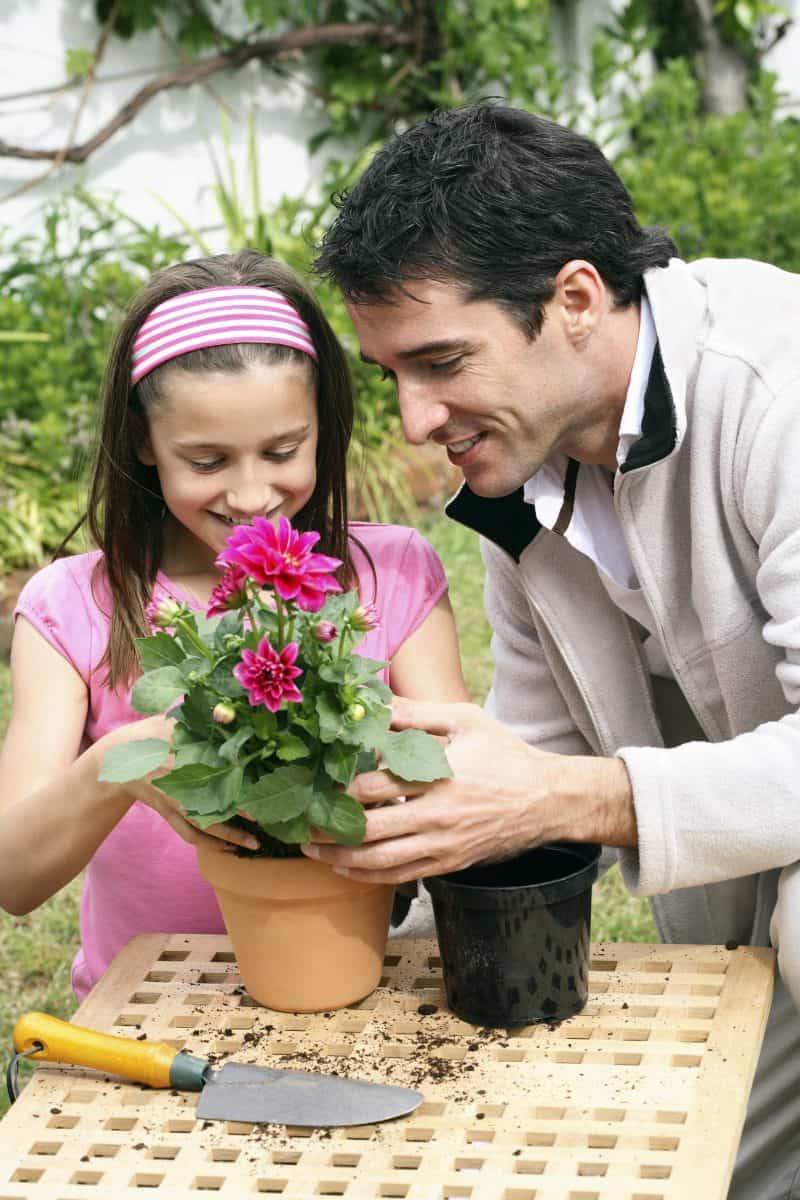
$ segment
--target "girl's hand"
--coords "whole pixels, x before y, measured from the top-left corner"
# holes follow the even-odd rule
[[[154,786],[151,781],[169,772],[172,768],[169,761],[142,779],[116,785],[132,802],[137,801],[149,807],[159,814],[184,841],[195,845],[208,837],[216,838],[247,849],[257,849],[259,844],[253,836],[245,831],[228,824],[215,824],[203,831],[185,816],[179,802]],[[133,722],[113,731],[97,742],[94,748],[98,753],[98,769],[103,756],[111,747],[125,742],[150,738],[171,741],[174,722],[166,715],[161,714]]]

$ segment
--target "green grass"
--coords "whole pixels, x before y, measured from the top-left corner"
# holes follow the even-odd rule
[[[26,1012],[39,1009],[66,1018],[74,1012],[76,1003],[69,984],[70,965],[78,940],[78,909],[80,880],[75,881],[29,916],[16,918],[0,911],[0,1062],[6,1062],[11,1052],[11,1032],[15,1019]],[[440,516],[425,520],[424,530],[442,558],[449,577],[468,687],[476,702],[484,699],[491,679],[489,632],[482,606],[483,568],[475,535]],[[594,891],[592,937],[597,941],[658,941],[647,903],[629,896],[615,867],[599,882]],[[6,726],[10,702],[9,670],[0,661],[0,737]],[[0,1092],[0,1114],[7,1109],[5,1091]]]

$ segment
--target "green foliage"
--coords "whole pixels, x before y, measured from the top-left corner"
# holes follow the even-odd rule
[[[763,72],[752,89],[749,109],[727,117],[702,113],[700,89],[684,59],[671,62],[642,97],[628,103],[625,110],[629,141],[615,163],[632,194],[639,218],[644,224],[657,223],[669,229],[685,259],[707,256],[744,257],[766,260],[788,270],[800,271],[800,121],[779,114],[780,96],[773,76]]]
[[[180,0],[119,0],[113,28],[124,39],[161,27],[167,30],[186,55],[204,56],[292,31],[326,25],[378,24],[395,36],[314,47],[302,57],[314,80],[312,98],[324,126],[311,145],[314,150],[331,138],[353,139],[356,145],[386,136],[398,121],[410,122],[425,116],[434,105],[446,106],[501,93],[516,103],[535,104],[541,111],[553,111],[560,91],[560,76],[549,47],[548,0],[454,0],[446,5],[392,0],[237,0],[208,0],[202,5]],[[98,23],[104,24],[111,16],[112,0],[94,0]]]
[[[40,234],[17,237],[7,228],[0,232],[0,330],[17,336],[0,338],[0,452],[4,466],[0,489],[0,571],[38,564],[57,546],[82,510],[85,469],[96,423],[95,407],[112,333],[130,299],[152,271],[185,254],[185,241],[132,221],[110,205],[104,209],[88,194],[79,190],[47,210]]]
[[[251,115],[244,160],[236,159],[226,118],[219,138],[209,143],[209,173],[229,250],[249,246],[283,259],[306,275],[316,243],[333,213],[326,198],[356,178],[383,137],[428,113],[431,109],[495,95],[586,128],[588,115],[570,107],[567,71],[556,66],[551,48],[549,0],[454,0],[446,5],[406,0],[232,0],[95,0],[95,12],[102,25],[114,15],[114,34],[127,39],[163,27],[189,56],[214,54],[262,38],[324,24],[382,23],[391,35],[386,41],[359,41],[319,47],[303,55],[304,84],[322,125],[311,150],[336,137],[347,149],[345,162],[329,161],[320,194],[285,198],[268,212],[261,201],[260,129]],[[0,571],[37,564],[56,546],[80,512],[98,390],[113,329],[130,298],[152,271],[189,253],[209,253],[203,234],[170,208],[182,232],[172,238],[136,222],[115,206],[80,191],[46,211],[41,234],[21,238],[0,229],[0,453],[5,467],[0,486]],[[797,270],[800,262],[798,121],[782,114],[773,77],[755,70],[749,109],[730,118],[704,114],[693,63],[697,28],[688,19],[693,3],[667,5],[661,0],[628,0],[594,41],[590,85],[603,119],[593,131],[603,145],[611,145],[642,222],[666,225],[685,255],[751,256]],[[349,465],[354,513],[378,520],[419,520],[399,451],[402,437],[393,387],[362,359],[340,293],[322,282],[315,290],[348,354],[358,399],[358,418]],[[773,0],[715,0],[715,21],[727,41],[758,54],[786,14]],[[662,69],[648,85],[637,75],[644,51],[653,51]],[[69,72],[80,74],[90,67],[90,52],[75,48],[69,53]],[[295,68],[291,59],[266,66],[276,79]]]
[[[283,560],[262,531],[239,528],[235,535],[248,539],[247,562],[268,554],[250,577],[230,582],[235,592],[225,600],[223,614],[204,618],[176,601],[164,601],[151,618],[163,631],[137,641],[143,672],[132,690],[133,708],[147,714],[160,713],[180,699],[182,703],[170,713],[175,722],[172,743],[150,738],[117,746],[106,755],[99,778],[123,783],[160,769],[172,748],[174,768],[153,778],[154,785],[179,802],[187,816],[202,828],[240,817],[242,811],[268,836],[290,844],[307,841],[314,826],[341,843],[359,844],[366,829],[363,807],[339,789],[350,785],[364,753],[380,752],[390,770],[402,780],[428,781],[452,775],[439,740],[419,731],[390,734],[390,691],[375,675],[386,664],[351,653],[373,622],[372,614],[360,606],[356,590],[330,595],[318,612],[283,596],[282,576],[329,569],[304,558],[289,534],[281,533]],[[285,657],[302,685],[284,679],[276,695],[260,690],[281,671],[279,655]],[[258,658],[258,675],[251,673]]]

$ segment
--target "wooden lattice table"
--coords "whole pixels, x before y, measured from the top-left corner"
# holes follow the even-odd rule
[[[537,1025],[509,1033],[472,1028],[447,1012],[434,941],[391,941],[381,987],[362,1003],[332,1014],[293,1016],[258,1007],[245,993],[226,937],[146,935],[131,942],[75,1016],[76,1022],[110,1032],[171,1042],[201,1056],[336,1072],[418,1087],[426,1101],[409,1117],[375,1126],[318,1131],[195,1120],[197,1096],[152,1090],[76,1069],[41,1065],[0,1126],[0,1200],[63,1200],[138,1197],[151,1188],[170,1200],[214,1192],[232,1198],[269,1194],[295,1200],[334,1195],[358,1200],[720,1200],[725,1197],[771,997],[774,956],[767,949],[613,944],[593,947],[589,1004],[582,1014],[559,1025]]]

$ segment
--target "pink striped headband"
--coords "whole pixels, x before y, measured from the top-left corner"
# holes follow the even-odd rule
[[[317,355],[308,326],[296,310],[280,292],[259,287],[229,286],[197,290],[172,297],[155,307],[142,324],[133,345],[131,382],[133,386],[163,363],[195,350],[218,345],[228,345],[245,342],[284,345],[300,350],[316,361]]]

